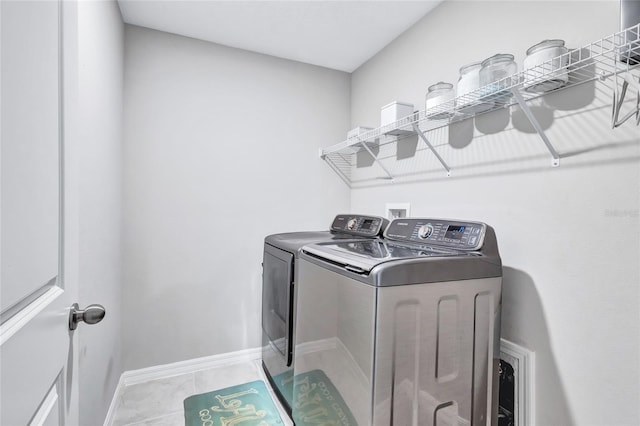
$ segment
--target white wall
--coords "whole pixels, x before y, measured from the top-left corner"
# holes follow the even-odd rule
[[[610,91],[588,85],[576,91],[567,92],[554,102],[567,104],[554,110],[555,118],[547,132],[563,156],[560,168],[550,168],[550,157],[537,137],[510,126],[505,131],[484,137],[476,130],[476,138],[464,149],[447,148],[446,134],[435,141],[455,173],[450,179],[433,162],[433,171],[421,182],[356,189],[352,191],[351,210],[383,214],[384,202],[410,202],[412,216],[478,219],[495,227],[504,264],[502,336],[537,352],[536,425],[639,425],[640,375],[640,312],[639,302],[640,263],[640,130],[630,122],[617,130],[610,130]],[[378,126],[380,107],[394,100],[409,101],[422,108],[427,86],[441,80],[456,83],[459,66],[502,52],[514,52],[520,65],[528,47],[546,38],[565,38],[569,47],[579,47],[618,30],[618,2],[445,2],[352,74],[351,125]],[[491,161],[501,157],[506,150],[511,155],[504,163]],[[588,105],[577,108],[587,94]]]
[[[93,303],[103,304],[108,312],[100,324],[89,326],[81,324],[76,331],[78,335],[79,394],[80,402],[79,425],[102,424],[122,370],[121,320],[122,256],[122,103],[123,89],[124,27],[116,1],[81,2],[77,3],[77,81],[66,81],[67,86],[77,85],[77,116],[78,133],[73,145],[77,184],[78,236],[78,266],[77,277],[79,292],[78,302],[81,308]]]
[[[349,210],[349,191],[318,157],[318,148],[343,137],[348,126],[350,75],[343,73],[132,26],[125,27],[125,134],[124,165],[125,263],[123,316],[128,319],[123,325],[126,370],[260,346],[260,317],[262,241],[268,233],[327,228],[335,213]]]

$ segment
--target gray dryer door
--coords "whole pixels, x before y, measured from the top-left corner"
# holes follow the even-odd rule
[[[270,344],[285,360],[287,366],[291,365],[292,342],[291,337],[293,322],[292,316],[293,312],[293,254],[265,244],[264,251],[262,278],[262,328],[269,337]]]
[[[286,366],[290,366],[292,361],[292,330],[293,320],[292,316],[293,312],[293,267],[294,258],[293,254],[276,248],[269,245],[265,245],[263,264],[262,326],[264,333],[268,336],[269,344],[284,360]]]

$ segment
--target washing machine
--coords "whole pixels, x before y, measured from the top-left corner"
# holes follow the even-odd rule
[[[424,218],[404,218],[391,221],[382,239],[322,242],[305,245],[301,250],[298,261],[297,309],[293,387],[293,418],[297,425],[311,424],[428,426],[433,425],[497,425],[497,408],[502,269],[494,229],[481,222]]]
[[[297,232],[276,234],[267,236],[264,241],[262,305],[262,362],[263,368],[277,396],[286,410],[291,412],[294,353],[294,343],[297,270],[297,261],[299,249],[304,245],[315,242],[330,242],[364,240],[364,241],[380,237],[389,222],[382,217],[361,215],[348,215],[340,214],[334,218],[329,231],[313,232]]]

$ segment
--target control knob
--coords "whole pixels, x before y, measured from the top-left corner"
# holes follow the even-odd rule
[[[347,222],[347,228],[350,230],[354,230],[352,229],[356,228],[357,223],[357,219],[353,218]]]
[[[418,236],[423,239],[427,239],[433,232],[434,228],[431,224],[425,224],[427,225],[422,225],[418,230]]]

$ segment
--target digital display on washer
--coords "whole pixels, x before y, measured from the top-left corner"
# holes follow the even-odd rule
[[[370,230],[373,223],[373,220],[371,219],[367,219],[363,221],[361,226],[361,230]]]
[[[446,233],[445,234],[445,238],[453,239],[455,240],[459,240],[461,239],[463,235],[465,230],[465,226],[458,226],[450,225],[447,229]]]

